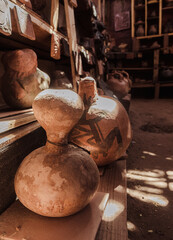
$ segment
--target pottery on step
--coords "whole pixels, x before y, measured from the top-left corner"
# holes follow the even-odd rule
[[[80,120],[72,130],[70,134],[70,141],[76,145],[80,147],[89,151],[91,156],[98,166],[103,166],[108,164],[120,158],[124,153],[128,147],[130,143],[132,135],[130,122],[126,111],[122,105],[119,101],[113,98],[105,96],[99,96],[97,90],[96,83],[94,79],[90,77],[86,77],[79,82],[79,89],[78,93],[84,101],[85,109],[83,116]]]
[[[45,130],[47,135],[47,140],[46,145],[31,152],[22,162],[17,171],[15,178],[15,190],[18,197],[22,204],[29,209],[34,212],[41,215],[51,217],[62,217],[71,215],[83,209],[92,199],[97,190],[99,182],[99,173],[96,165],[87,152],[79,148],[68,143],[68,134],[74,126],[79,120],[83,113],[84,109],[83,103],[79,95],[72,90],[64,89],[47,89],[38,94],[33,103],[33,108],[36,119]]]

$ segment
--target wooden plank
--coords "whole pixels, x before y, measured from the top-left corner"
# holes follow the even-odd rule
[[[51,3],[51,13],[50,24],[53,28],[56,32],[57,30],[59,15],[59,0],[52,0]]]
[[[39,128],[40,126],[41,125],[37,122],[33,122],[28,124],[15,129],[13,129],[5,133],[0,134],[0,149],[1,149],[6,146],[11,144],[21,138],[33,131]]]
[[[27,38],[31,40],[35,40],[36,39],[34,30],[32,21],[30,16],[28,12],[27,12],[23,9],[18,6],[14,7],[14,13],[16,20],[17,25],[19,34],[22,36]]]
[[[31,112],[33,113],[33,109],[32,108],[21,110],[10,110],[10,108],[5,108],[7,109],[3,109],[2,113],[0,109],[0,119],[6,117],[17,115],[22,113]]]
[[[106,167],[106,170],[103,176],[101,176],[101,180],[99,190],[100,191],[109,193],[109,199],[102,218],[102,221],[96,236],[96,240],[102,240],[100,239],[109,240],[126,240],[127,238],[127,205],[126,182],[126,160],[119,160],[111,164]]]
[[[12,34],[11,18],[11,16],[9,8],[8,1],[6,0],[1,0],[0,3],[0,32],[3,34],[8,36]]]
[[[60,45],[60,39],[57,35],[53,34],[51,36],[51,54],[50,52],[51,57],[57,60],[59,60],[61,56]]]
[[[44,145],[45,143],[45,133],[43,129],[37,124],[36,126],[35,123],[30,123],[32,124],[28,124],[30,127],[27,126],[26,129],[24,126],[14,130],[11,130],[11,136],[8,131],[8,135],[6,134],[6,137],[9,136],[12,139],[6,139],[6,144],[2,144],[0,145],[1,149],[0,158],[0,214],[15,200],[16,196],[15,192],[14,191],[14,177],[17,169],[22,160],[32,151],[37,148]],[[5,136],[3,139],[5,143]]]
[[[0,124],[1,128],[0,129],[0,133],[2,133],[18,127],[26,124],[32,122],[36,121],[34,114],[31,112],[26,112],[28,113],[19,114],[21,115],[12,116],[0,119]]]
[[[75,25],[74,11],[73,7],[69,5],[68,0],[64,0],[65,13],[66,17],[67,30],[69,43],[69,49],[70,55],[71,69],[73,85],[74,90],[77,91],[76,77],[74,57],[75,53],[76,52],[78,51],[77,46],[77,39]]]
[[[107,202],[108,198],[108,194],[97,192],[90,204],[81,211],[71,216],[66,217],[62,218],[50,218],[41,216],[36,214],[25,208],[18,200],[5,212],[0,216],[0,240],[17,240],[26,239],[39,240],[37,239],[44,240],[94,240],[96,233],[102,217],[103,211]]]

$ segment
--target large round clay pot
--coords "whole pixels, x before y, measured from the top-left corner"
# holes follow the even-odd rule
[[[30,49],[24,49],[22,50],[18,50],[12,51],[5,53],[2,59],[3,65],[4,63],[5,72],[2,78],[2,94],[5,101],[8,105],[14,108],[22,109],[31,107],[34,99],[39,92],[45,89],[49,88],[50,80],[48,75],[37,68],[37,57],[34,51]]]
[[[105,96],[99,96],[97,92],[96,83],[94,79],[90,77],[85,77],[79,84],[79,94],[82,98],[84,102],[85,106],[85,111],[82,117],[70,134],[70,141],[75,144],[89,151],[91,156],[98,166],[106,165],[120,158],[125,152],[130,143],[132,136],[130,121],[126,111],[122,105],[119,101],[113,98]]]
[[[127,72],[123,71],[121,72],[115,71],[112,73],[108,74],[108,76],[107,83],[109,87],[118,98],[122,98],[126,96],[131,89],[131,85],[132,85],[131,81]]]
[[[47,140],[46,145],[33,151],[23,161],[17,171],[15,178],[15,190],[19,199],[26,207],[34,212],[44,216],[55,217],[61,217],[73,214],[79,211],[89,203],[93,197],[98,187],[99,181],[99,173],[96,165],[87,152],[77,147],[68,144],[68,133],[78,121],[82,115],[84,107],[80,96],[71,90],[63,89],[54,90],[48,89],[38,94],[33,103],[33,108],[35,116],[42,127],[46,130],[47,136]]]

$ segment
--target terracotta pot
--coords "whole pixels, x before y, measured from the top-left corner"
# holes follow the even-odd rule
[[[136,30],[136,36],[144,36],[145,32],[144,28],[142,24],[139,24]]]
[[[31,107],[34,99],[39,92],[45,89],[49,88],[50,80],[48,75],[37,68],[37,57],[34,51],[30,49],[20,50],[12,51],[7,53],[3,56],[2,61],[4,65],[5,71],[4,75],[2,77],[2,91],[3,97],[6,103],[10,106],[14,108],[18,108],[20,109],[27,108]]]
[[[132,83],[127,72],[123,71],[121,72],[115,71],[112,73],[108,74],[108,78],[107,83],[109,87],[118,98],[122,98],[127,95],[131,88]]]
[[[129,145],[132,136],[131,133],[131,128],[128,116],[126,111],[119,101],[113,98],[105,96],[99,96],[97,92],[96,83],[94,79],[89,77],[85,77],[79,84],[79,94],[83,100],[85,105],[85,111],[82,117],[70,134],[70,141],[75,144],[89,151],[91,156],[98,166],[102,166],[110,163],[120,158],[124,153]]]
[[[15,176],[15,191],[20,201],[29,209],[34,212],[44,216],[57,217],[67,216],[76,213],[86,206],[92,199],[98,187],[99,181],[99,173],[96,165],[87,152],[77,147],[68,144],[68,133],[78,121],[82,115],[84,107],[81,99],[77,93],[67,89],[60,89],[56,90],[48,89],[38,94],[33,103],[33,108],[35,116],[42,127],[46,130],[47,136],[47,140],[46,145],[35,150],[26,157],[21,164]]]
[[[157,26],[158,25],[154,24],[152,25],[151,25],[149,29],[149,33],[150,35],[154,35],[157,34]]]

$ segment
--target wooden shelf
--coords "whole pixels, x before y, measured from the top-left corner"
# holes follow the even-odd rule
[[[153,87],[156,85],[153,83],[133,83],[132,86],[132,88],[146,88]]]
[[[158,2],[160,1],[153,1],[151,2],[147,2],[147,5],[156,4],[160,3]]]
[[[132,68],[128,67],[129,68],[124,67],[118,68],[120,67],[116,67],[117,70],[127,70],[131,71],[136,70],[138,71],[143,70],[153,70],[153,68],[147,67],[130,67]]]
[[[173,6],[170,6],[162,8],[163,12],[165,10],[172,10],[173,8]]]

